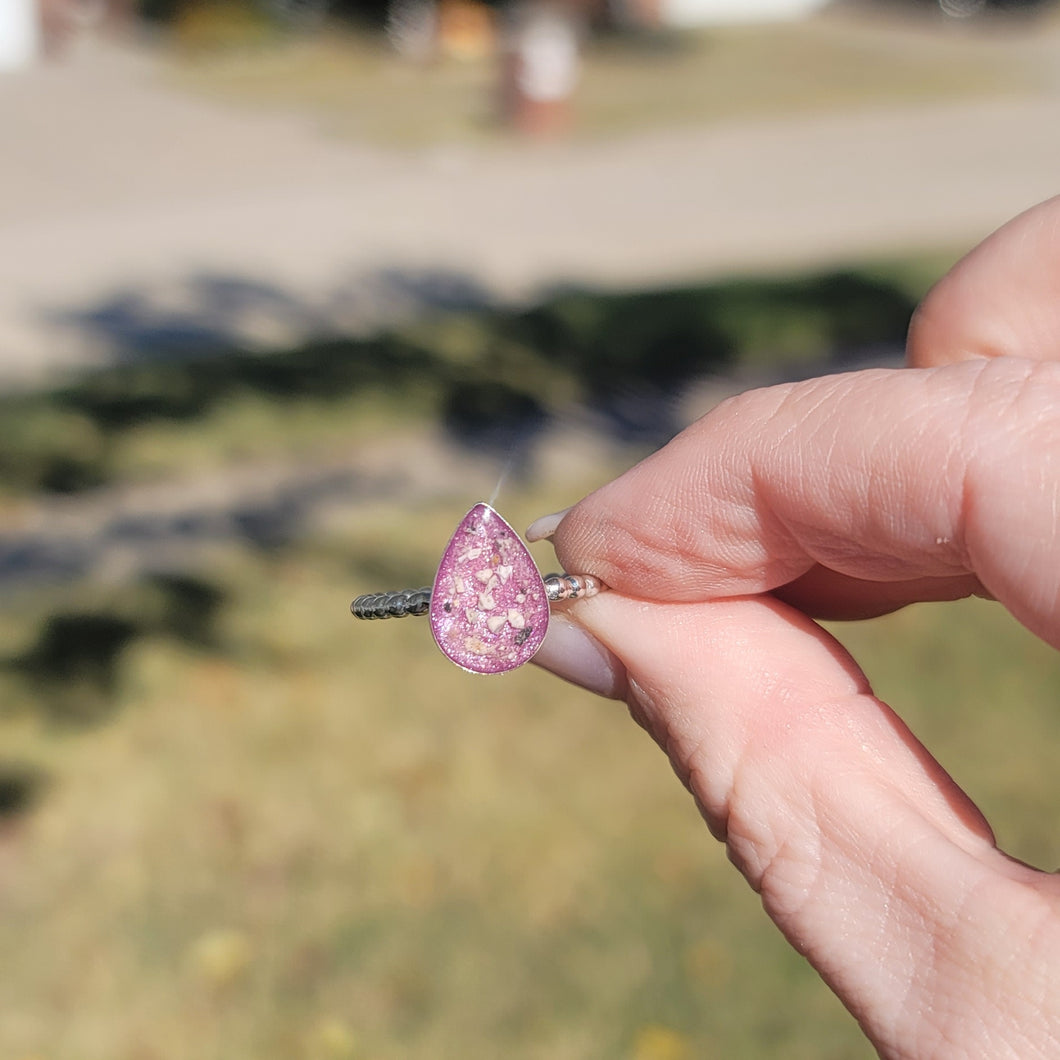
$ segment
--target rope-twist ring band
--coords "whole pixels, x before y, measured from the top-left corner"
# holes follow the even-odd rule
[[[430,609],[431,586],[420,588],[363,594],[354,599],[351,605],[351,612],[354,617],[365,620],[372,620],[426,615]],[[591,575],[560,573],[545,576],[544,581],[547,599],[550,603],[594,597],[606,587],[599,579]]]

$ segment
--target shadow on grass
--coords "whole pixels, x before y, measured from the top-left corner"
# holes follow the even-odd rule
[[[314,327],[314,314],[282,291],[232,278],[202,276],[189,285],[194,304],[178,313],[151,308],[148,298],[130,293],[83,313],[75,323],[118,351],[118,363],[48,392],[9,397],[0,403],[0,479],[9,493],[75,492],[114,480],[116,450],[133,429],[158,422],[218,431],[226,409],[247,398],[282,410],[296,405],[318,410],[321,416],[351,398],[363,398],[398,419],[411,402],[433,414],[454,440],[478,453],[501,452],[525,463],[555,414],[571,407],[585,408],[612,438],[657,446],[681,428],[675,413],[683,389],[694,379],[748,369],[778,378],[842,366],[867,349],[901,345],[915,300],[898,285],[853,269],[807,277],[739,281],[644,292],[559,291],[528,311],[492,308],[474,280],[459,274],[388,274],[385,287],[398,301],[427,315],[372,337],[316,340],[281,353],[247,352],[239,337],[247,314]]]
[[[201,579],[179,574],[153,574],[122,590],[116,599],[97,609],[57,611],[41,619],[33,642],[23,651],[0,663],[25,693],[0,710],[10,714],[34,714],[50,727],[65,731],[86,729],[109,721],[122,701],[125,654],[140,638],[151,636],[172,638],[201,650],[224,650],[217,637],[216,620],[227,596],[221,588]],[[34,762],[0,759],[0,826],[19,821],[36,807],[48,788],[49,772]]]
[[[108,717],[116,698],[119,659],[138,632],[136,624],[126,618],[104,613],[54,613],[46,619],[35,642],[29,650],[12,661],[13,669],[27,681],[34,693],[34,699],[49,721],[71,725],[93,724]]]
[[[17,820],[35,807],[43,795],[48,782],[46,774],[39,766],[19,760],[0,760],[0,825]]]
[[[25,684],[35,709],[49,722],[70,728],[99,724],[110,716],[119,702],[123,656],[139,637],[166,636],[200,649],[219,648],[215,622],[226,596],[223,590],[211,583],[184,574],[151,574],[125,589],[105,608],[53,612],[44,618],[30,647],[6,661],[6,668]]]

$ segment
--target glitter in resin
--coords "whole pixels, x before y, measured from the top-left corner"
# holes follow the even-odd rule
[[[432,590],[429,617],[433,637],[444,654],[467,671],[485,674],[502,673],[522,665],[534,656],[544,637],[549,619],[549,607],[542,578],[531,556],[511,526],[489,505],[478,503],[467,513],[451,538],[441,560]]]

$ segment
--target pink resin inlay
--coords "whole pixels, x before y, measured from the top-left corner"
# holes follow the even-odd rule
[[[433,637],[444,654],[467,671],[485,674],[502,673],[522,665],[534,656],[544,637],[549,619],[549,607],[543,581],[532,557],[510,525],[489,505],[478,503],[467,513],[451,538],[441,560],[431,594],[429,617]]]

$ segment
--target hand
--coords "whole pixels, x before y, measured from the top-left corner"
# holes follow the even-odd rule
[[[916,601],[992,595],[1038,636],[1060,648],[1060,253],[1060,197],[1012,221],[959,264],[929,295],[912,323],[908,356],[914,370],[866,371],[751,392],[726,402],[647,460],[576,505],[558,524],[553,540],[564,569],[594,572],[613,588],[556,619],[536,662],[593,690],[627,700],[635,716],[666,751],[706,818],[789,941],[812,962],[885,1057],[1056,1057],[1060,1051],[1060,881],[1001,854],[982,815],[887,706],[876,699],[856,664],[812,617],[870,617]]]

